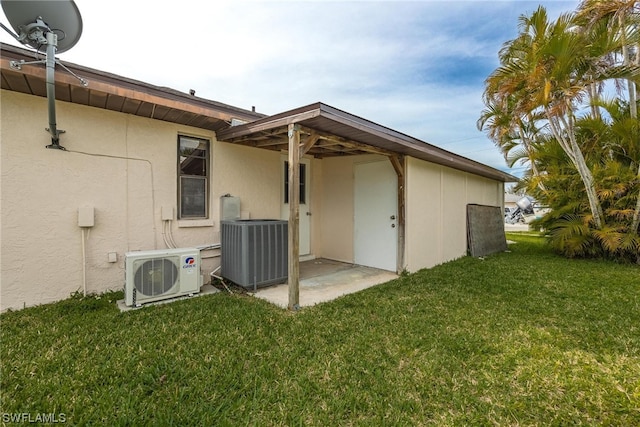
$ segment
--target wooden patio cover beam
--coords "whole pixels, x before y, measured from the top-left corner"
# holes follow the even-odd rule
[[[300,133],[300,137],[302,141],[300,149],[301,155],[310,154],[317,156],[322,156],[322,153],[315,153],[310,150],[315,146],[336,153],[349,154],[362,154],[363,152],[388,156],[392,156],[396,154],[390,151],[327,133],[318,131],[314,129],[297,125]],[[268,149],[285,149],[288,144],[288,128],[279,127],[281,128],[264,131],[253,134],[226,139],[227,142]]]

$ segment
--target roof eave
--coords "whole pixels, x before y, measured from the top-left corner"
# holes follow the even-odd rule
[[[61,61],[65,67],[88,82],[87,86],[70,73],[60,68],[55,75],[57,100],[111,110],[213,130],[226,127],[231,120],[254,121],[266,115],[198,97],[172,89],[158,86],[68,62]],[[0,64],[3,89],[39,96],[46,96],[46,70],[44,66],[32,65],[23,65],[19,71],[11,66],[12,61],[23,61],[28,62],[33,60],[33,51],[0,42],[2,53]]]
[[[504,182],[518,182],[518,178],[502,171],[445,150],[404,134],[370,121],[319,102],[261,119],[254,122],[228,128],[217,132],[217,139],[223,141],[250,136],[250,135],[275,129],[291,124],[299,124],[314,128],[305,124],[313,118],[337,123],[367,134],[372,137],[371,141],[355,141],[401,154],[407,155],[455,169],[476,174],[488,178]],[[372,144],[373,140],[384,141],[388,144],[384,146]]]

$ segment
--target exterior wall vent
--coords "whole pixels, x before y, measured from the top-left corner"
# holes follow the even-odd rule
[[[258,219],[254,220],[243,220],[221,221],[221,276],[247,289],[258,290],[256,288],[286,282],[288,275],[288,222],[284,220],[273,220]]]

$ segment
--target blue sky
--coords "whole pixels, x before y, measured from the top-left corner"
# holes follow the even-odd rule
[[[59,55],[59,59],[186,92],[193,88],[198,96],[248,109],[254,106],[260,113],[273,114],[320,101],[496,168],[519,175],[522,168],[508,169],[499,151],[475,126],[482,109],[483,80],[498,66],[497,53],[502,44],[517,34],[518,16],[532,13],[539,5],[545,6],[552,18],[577,7],[578,1],[551,0],[541,1],[516,0],[416,1],[217,1],[185,0],[171,3],[173,7],[157,7],[158,2],[150,0],[113,1],[75,0],[83,18],[83,34],[76,47]],[[18,43],[2,30],[0,40],[6,43]],[[8,24],[3,14],[1,22]]]

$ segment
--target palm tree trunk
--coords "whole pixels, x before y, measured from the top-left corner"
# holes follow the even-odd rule
[[[637,105],[637,97],[640,97],[640,85],[638,85],[633,82],[629,81],[629,88],[630,110],[631,117],[636,119],[638,118]],[[630,232],[640,236],[640,191],[639,191],[632,221]],[[637,66],[640,66],[640,43],[635,44],[635,57],[632,63]],[[638,180],[640,180],[640,164],[638,170]],[[640,254],[638,257],[638,263],[640,263]],[[634,85],[636,90],[632,90]]]
[[[623,13],[618,16],[618,21],[620,28],[622,39],[622,47],[623,65],[628,66],[637,62],[638,58],[638,54],[636,51],[636,56],[635,60],[631,58],[629,50],[629,46],[627,43],[627,38],[625,22]],[[630,109],[630,113],[632,118],[637,118],[636,90],[635,83],[631,79],[627,79],[627,84],[629,96]]]
[[[631,233],[635,233],[640,236],[640,190],[637,198],[636,207],[635,209],[631,227]],[[639,164],[638,171],[638,180],[640,180],[640,166]]]
[[[632,81],[628,80],[629,103],[630,105],[630,113],[632,118],[637,118],[638,116],[636,96],[636,90],[635,83]]]
[[[530,140],[525,134],[521,126],[518,127],[518,132],[527,154],[527,156],[531,165],[532,174],[536,179],[538,188],[542,191],[546,193],[546,188],[543,183],[535,161],[535,157],[533,151],[531,147]]]
[[[593,218],[596,228],[601,229],[603,225],[603,219],[604,215],[597,193],[593,176],[585,161],[584,157],[575,140],[575,136],[570,135],[571,141],[571,145],[574,150],[576,160],[575,165],[579,173],[584,184]]]
[[[574,165],[580,176],[584,186],[587,196],[594,223],[597,229],[601,229],[603,225],[603,220],[604,216],[601,204],[598,198],[593,176],[587,165],[581,150],[577,143],[574,130],[571,124],[573,119],[570,116],[568,122],[563,116],[555,116],[546,108],[547,117],[549,121],[550,127],[554,136]]]
[[[597,88],[596,83],[590,83],[588,88],[591,101],[591,108],[592,114],[594,118],[600,120],[601,118],[600,109],[595,105],[597,101],[599,101],[600,96],[599,96]]]

